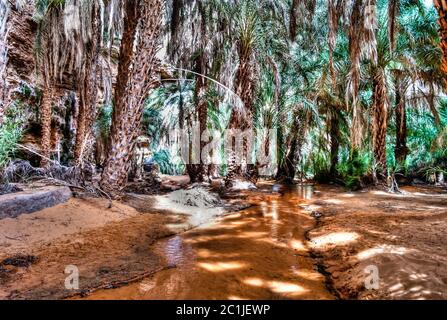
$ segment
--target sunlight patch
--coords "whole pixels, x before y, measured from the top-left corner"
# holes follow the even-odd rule
[[[203,263],[198,263],[198,266],[208,271],[215,272],[219,272],[238,269],[245,268],[246,264],[239,262],[223,262],[207,263],[201,262]]]
[[[351,198],[355,196],[354,194],[350,193],[351,194],[346,194],[340,195],[343,197]]]
[[[309,290],[299,285],[290,282],[274,281],[269,281],[263,280],[259,278],[249,278],[242,281],[246,284],[257,287],[262,287],[267,288],[276,293],[288,294],[295,295],[302,294],[309,291]]]
[[[286,293],[301,294],[307,292],[308,290],[299,285],[294,284],[289,282],[273,281],[269,281],[269,286],[271,290],[277,293]]]
[[[243,298],[238,296],[231,295],[226,299],[231,300],[248,300],[247,298]]]
[[[326,245],[342,245],[353,242],[359,238],[359,234],[352,232],[334,232],[336,233],[331,233],[326,235],[320,236],[313,239],[311,241],[314,245],[318,247]]]
[[[293,239],[289,241],[289,246],[294,249],[297,250],[301,251],[305,251],[306,249],[302,241],[294,239]]]
[[[377,246],[373,248],[367,249],[357,254],[357,259],[362,260],[368,259],[380,254],[395,254],[402,255],[410,251],[406,248],[404,247],[400,247],[389,245],[380,245],[382,246]]]
[[[336,199],[328,199],[326,200],[322,200],[326,203],[331,204],[340,204],[344,203],[344,201]]]
[[[317,272],[311,272],[298,269],[294,270],[293,269],[293,273],[298,276],[309,280],[318,281],[324,281],[324,276],[321,274]]]

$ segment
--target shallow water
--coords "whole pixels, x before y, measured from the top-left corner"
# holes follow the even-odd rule
[[[324,276],[317,272],[313,261],[309,254],[305,239],[305,232],[314,227],[315,221],[301,207],[306,199],[312,198],[313,190],[311,186],[296,186],[288,188],[277,185],[267,187],[282,193],[281,197],[265,193],[259,193],[247,199],[257,205],[222,218],[208,226],[199,228],[158,242],[148,249],[163,257],[167,265],[175,265],[175,268],[161,271],[150,277],[136,283],[116,289],[98,291],[87,298],[92,299],[329,299],[333,298],[324,286]]]

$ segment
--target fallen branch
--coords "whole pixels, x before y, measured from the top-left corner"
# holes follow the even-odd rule
[[[16,143],[15,145],[18,147],[28,151],[36,155],[40,156],[40,157],[53,163],[54,164],[59,165],[61,164],[57,161],[55,161],[29,148],[20,144]]]

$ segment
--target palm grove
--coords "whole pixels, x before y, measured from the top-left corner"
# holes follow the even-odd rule
[[[110,192],[123,189],[132,173],[133,152],[139,135],[149,137],[154,159],[166,174],[189,174],[192,182],[203,182],[214,176],[224,176],[228,186],[238,179],[255,181],[258,177],[256,164],[245,166],[238,164],[232,151],[224,150],[219,154],[225,164],[217,166],[204,163],[181,165],[170,150],[172,129],[189,129],[198,122],[200,133],[207,130],[274,128],[277,141],[277,169],[273,176],[279,181],[290,182],[297,178],[313,178],[322,182],[336,181],[355,189],[369,183],[383,184],[395,181],[395,177],[416,177],[433,181],[442,180],[447,158],[447,101],[444,94],[446,69],[443,57],[444,11],[441,1],[434,6],[419,0],[220,0],[187,1],[137,0],[51,0],[23,1],[2,1],[1,60],[0,166],[6,171],[21,150],[21,141],[28,130],[36,130],[39,137],[38,164],[43,168],[59,165],[83,170],[89,166],[101,172],[98,182],[103,190]],[[36,28],[33,44],[35,66],[33,83],[21,82],[8,94],[5,72],[8,62],[8,14],[31,7]],[[258,144],[268,145],[272,138],[266,134]],[[65,122],[59,121],[61,104],[64,111]]]

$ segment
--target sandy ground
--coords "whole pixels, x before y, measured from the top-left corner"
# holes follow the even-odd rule
[[[71,265],[78,266],[81,278],[82,287],[79,292],[121,281],[127,281],[170,266],[162,263],[160,257],[148,249],[156,240],[193,228],[213,218],[230,210],[231,206],[224,209],[220,207],[210,208],[202,208],[207,213],[205,217],[201,217],[201,208],[185,206],[167,195],[153,196],[129,195],[123,203],[114,202],[112,208],[108,209],[109,201],[102,199],[72,199],[65,203],[30,214],[24,214],[14,219],[0,219],[0,299],[48,299],[68,297],[76,292],[65,290],[64,282],[66,277],[65,268]]]
[[[401,194],[392,194],[381,191],[346,192],[341,188],[319,186],[311,201],[303,207],[317,217],[320,216],[317,228],[309,232],[310,244],[314,252],[330,274],[334,286],[341,298],[350,299],[447,299],[447,191],[440,188],[404,187]]]
[[[0,220],[0,260],[1,260],[12,254],[18,254],[27,255],[32,248],[55,240],[63,236],[67,236],[101,227],[108,223],[120,221],[127,218],[138,216],[139,212],[133,208],[118,202],[114,202],[112,208],[108,209],[109,201],[102,199],[76,199],[72,198],[68,202],[30,214],[23,214],[16,218],[9,218]]]
[[[108,201],[99,199],[72,199],[64,204],[14,219],[0,219],[0,299],[50,299],[70,297],[74,294],[89,294],[98,288],[121,288],[95,291],[89,298],[94,299],[206,299],[331,299],[339,297],[346,299],[447,299],[447,285],[447,221],[447,192],[439,188],[405,187],[402,194],[391,194],[380,191],[347,192],[342,188],[330,186],[317,186],[315,192],[306,187],[285,191],[283,197],[271,192],[282,189],[271,185],[269,193],[242,192],[228,196],[237,199],[243,198],[255,206],[225,217],[218,218],[222,213],[222,208],[196,210],[180,202],[195,200],[190,197],[173,193],[159,196],[131,195],[107,210]],[[80,290],[70,291],[65,289],[65,268],[71,265],[78,266],[80,274]],[[378,289],[365,289],[365,281],[370,275],[364,269],[378,271]],[[198,225],[203,227],[182,233]]]

